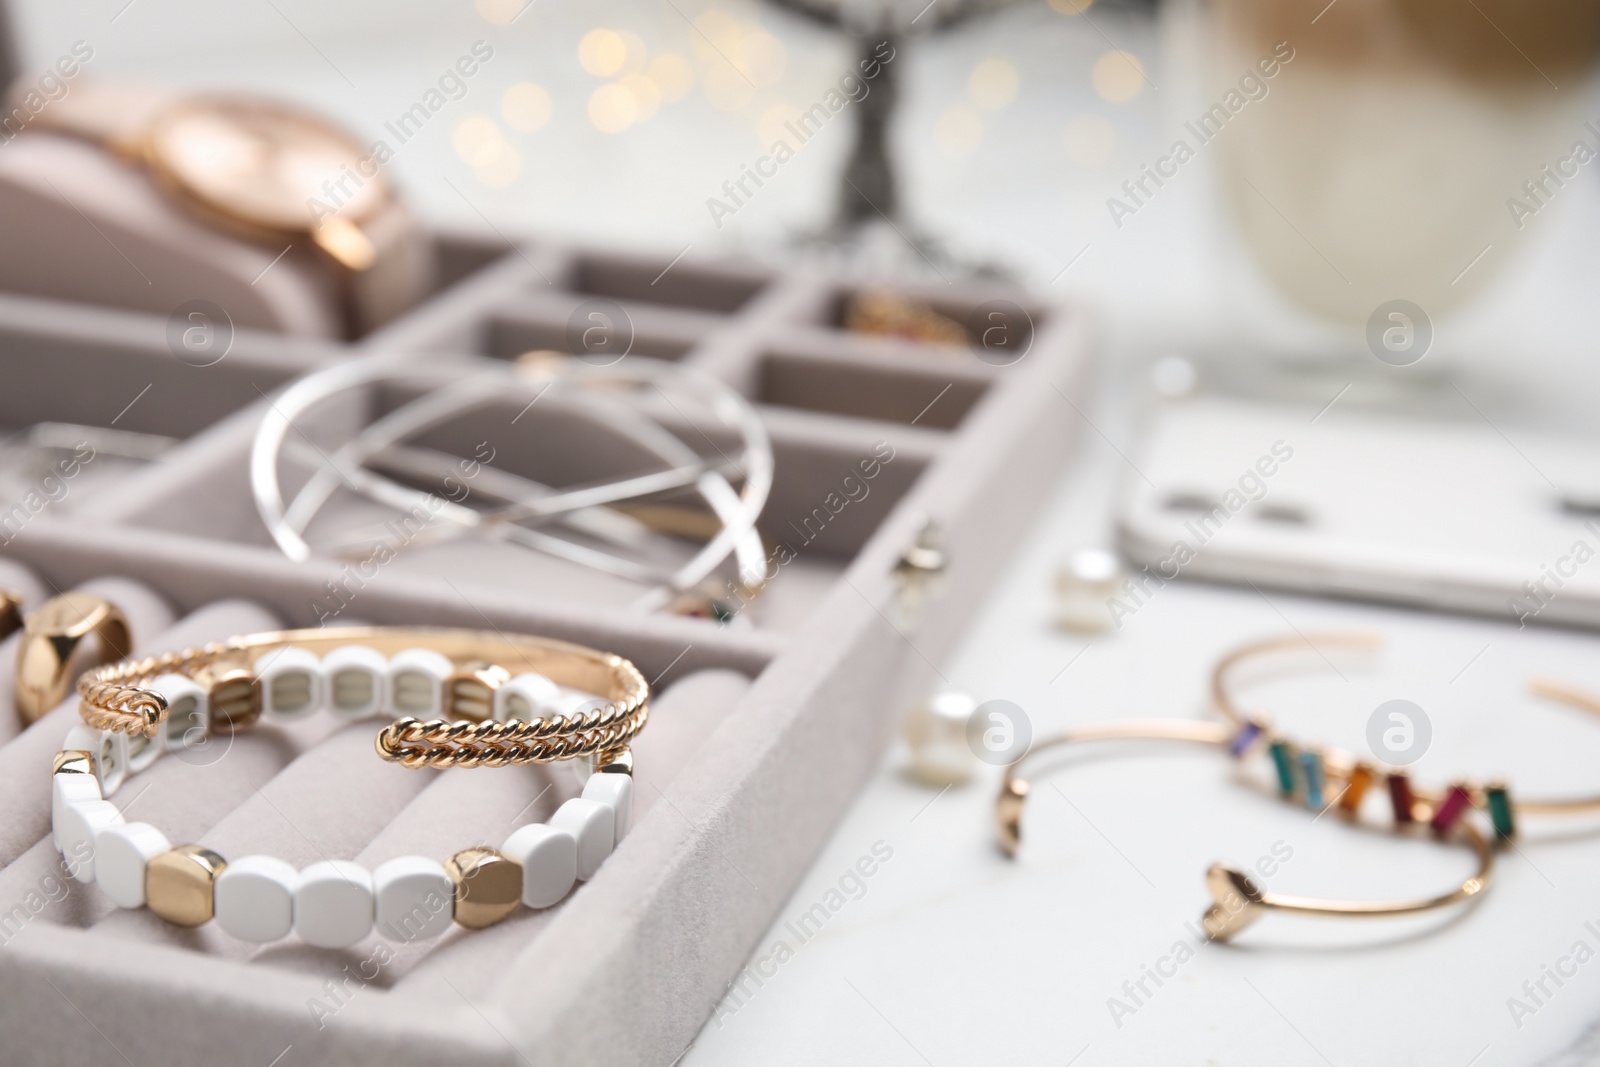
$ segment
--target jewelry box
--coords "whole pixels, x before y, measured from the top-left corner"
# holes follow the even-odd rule
[[[594,879],[557,906],[481,931],[459,931],[424,949],[384,950],[379,938],[340,952],[292,944],[252,955],[220,938],[91,908],[93,888],[46,879],[55,856],[45,833],[0,868],[0,995],[10,1064],[333,1062],[403,1067],[437,1064],[670,1065],[687,1047],[878,760],[904,706],[926,689],[1080,437],[1093,335],[1084,315],[993,283],[886,287],[961,323],[1001,306],[1026,321],[1026,353],[851,333],[843,321],[862,284],[834,274],[532,243],[515,247],[462,237],[441,244],[447,286],[358,344],[308,343],[239,330],[223,357],[203,366],[176,356],[164,318],[0,294],[0,429],[13,433],[41,421],[173,438],[160,459],[96,479],[93,461],[59,494],[0,530],[0,557],[24,564],[59,590],[108,574],[143,581],[171,604],[186,641],[223,640],[237,613],[287,627],[350,623],[498,628],[570,641],[628,656],[654,686],[650,730],[641,736],[633,827]],[[293,563],[275,549],[251,501],[247,464],[254,429],[274,393],[303,372],[358,355],[399,351],[428,366],[470,353],[510,359],[530,349],[571,350],[571,326],[593,304],[622,317],[630,353],[683,361],[722,379],[757,405],[772,436],[777,475],[760,527],[767,541],[793,550],[745,622],[635,614],[608,587],[531,553],[479,549],[405,555],[370,576],[327,558]],[[170,812],[196,829],[260,817],[292,860],[383,850],[391,837],[493,837],[495,825],[550,809],[578,788],[562,768],[416,772],[377,761],[368,736],[339,732],[298,743],[225,752],[212,769],[177,766],[138,818]],[[550,464],[560,438],[535,421],[476,428],[514,463]],[[22,826],[50,810],[49,766],[16,761]],[[209,774],[223,796],[190,806],[179,786]],[[363,400],[374,411],[397,402],[392,390],[374,389]],[[0,749],[0,775],[29,736],[25,731]],[[439,446],[467,447],[466,428],[445,430]]]

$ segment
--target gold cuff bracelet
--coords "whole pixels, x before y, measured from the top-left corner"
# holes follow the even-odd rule
[[[1524,815],[1575,814],[1600,811],[1600,796],[1528,800],[1513,798],[1506,783],[1497,779],[1482,783],[1462,780],[1441,789],[1414,785],[1406,772],[1369,763],[1338,750],[1324,748],[1324,759],[1331,769],[1337,767],[1351,786],[1339,800],[1340,806],[1353,811],[1367,786],[1380,778],[1386,781],[1398,819],[1406,807],[1415,805],[1415,819],[1433,822],[1469,806],[1486,811],[1499,840],[1514,838],[1519,818]],[[1260,657],[1276,653],[1319,648],[1376,652],[1383,646],[1381,637],[1368,632],[1332,632],[1289,636],[1252,643],[1226,654],[1214,668],[1211,681],[1211,698],[1218,711],[1241,728],[1268,729],[1271,723],[1260,715],[1244,713],[1233,694],[1236,683],[1234,673],[1239,667]],[[1563,683],[1533,678],[1528,686],[1532,694],[1600,715],[1600,699]]]
[[[1203,926],[1209,938],[1226,942],[1271,910],[1340,917],[1370,917],[1409,914],[1439,908],[1477,897],[1489,886],[1494,854],[1485,836],[1465,818],[1456,818],[1437,834],[1442,839],[1458,839],[1473,849],[1479,869],[1453,890],[1436,896],[1376,901],[1353,901],[1295,896],[1264,891],[1244,871],[1218,863],[1211,866],[1204,881],[1214,901],[1204,913]],[[1264,745],[1276,754],[1277,739],[1260,730],[1192,720],[1149,720],[1086,726],[1037,742],[1024,757],[1007,768],[997,800],[996,815],[1000,848],[1013,858],[1020,847],[1022,815],[1030,789],[1028,781],[1021,776],[1022,765],[1047,749],[1095,741],[1158,740],[1188,742],[1229,749],[1234,758],[1241,760]],[[1303,798],[1311,808],[1321,808],[1322,776],[1319,772]],[[1306,761],[1307,768],[1318,765],[1322,753],[1306,753],[1320,758]],[[1396,827],[1397,831],[1409,828],[1405,821]]]
[[[79,678],[80,713],[90,728],[155,738],[168,721],[170,700],[156,683],[173,674],[199,687],[206,697],[209,733],[228,732],[251,725],[260,717],[293,718],[323,703],[351,718],[371,714],[382,704],[405,714],[378,733],[375,745],[382,758],[411,767],[472,767],[542,763],[603,754],[622,748],[646,724],[649,687],[635,665],[622,657],[555,640],[494,632],[436,628],[382,628],[302,629],[268,633],[95,668]],[[566,706],[551,704],[542,688],[553,682],[603,698]]]

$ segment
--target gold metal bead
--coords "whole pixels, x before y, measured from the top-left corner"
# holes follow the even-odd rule
[[[146,872],[146,902],[151,911],[171,924],[187,927],[200,926],[214,917],[214,882],[227,865],[225,860],[215,852],[198,845],[183,845],[150,859]]]
[[[253,726],[262,714],[262,699],[259,681],[248,665],[238,660],[222,659],[200,670],[192,679],[208,693],[210,717],[208,729],[212,734],[227,733]]]
[[[522,890],[522,869],[518,863],[489,848],[470,848],[453,855],[444,866],[454,886],[454,921],[465,927],[479,929],[495,924],[511,914],[520,905]]]
[[[620,773],[632,776],[634,772],[634,761],[630,746],[624,745],[618,748],[599,754],[595,757],[595,773]]]
[[[15,706],[23,721],[30,724],[59,704],[67,696],[78,673],[95,664],[116,661],[128,655],[132,644],[127,620],[120,610],[103,597],[71,591],[52,598],[28,617],[18,644],[15,677]],[[86,659],[90,636],[98,636],[96,660]]]
[[[91,752],[80,750],[61,750],[56,753],[53,759],[52,775],[65,773],[94,775],[93,758]]]
[[[481,721],[493,717],[495,692],[512,677],[507,668],[481,661],[476,661],[464,665],[445,679],[444,686],[447,712],[450,718],[473,721]]]

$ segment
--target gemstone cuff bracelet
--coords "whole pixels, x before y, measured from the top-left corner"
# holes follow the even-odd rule
[[[1459,780],[1441,789],[1415,785],[1407,772],[1367,762],[1330,747],[1302,750],[1286,739],[1276,738],[1270,746],[1281,788],[1286,794],[1299,790],[1324,790],[1323,779],[1332,777],[1346,784],[1335,796],[1339,808],[1354,813],[1369,788],[1381,781],[1388,793],[1396,822],[1424,821],[1437,830],[1446,829],[1474,807],[1485,811],[1499,841],[1515,838],[1520,816],[1600,812],[1600,796],[1538,799],[1513,798],[1507,783],[1497,778],[1482,782]],[[1270,730],[1270,722],[1258,713],[1245,713],[1234,694],[1240,669],[1268,655],[1321,649],[1375,652],[1383,646],[1379,636],[1361,631],[1287,636],[1249,644],[1226,654],[1214,668],[1211,681],[1211,699],[1218,711],[1242,730],[1258,735]],[[1594,696],[1558,682],[1534,678],[1528,688],[1536,695],[1593,713],[1600,713],[1600,703]]]
[[[1212,865],[1204,879],[1213,901],[1204,914],[1203,925],[1208,937],[1221,942],[1233,937],[1272,910],[1338,917],[1374,917],[1427,911],[1475,898],[1488,889],[1493,867],[1493,851],[1487,838],[1466,818],[1452,818],[1436,832],[1440,839],[1465,844],[1474,852],[1478,865],[1476,872],[1450,891],[1434,896],[1388,900],[1356,901],[1294,896],[1263,891],[1244,871],[1221,864]],[[1086,742],[1147,740],[1197,743],[1225,749],[1238,762],[1263,749],[1273,754],[1276,767],[1283,766],[1277,756],[1280,740],[1252,722],[1243,727],[1193,720],[1148,720],[1084,726],[1035,743],[1028,753],[1007,768],[996,805],[997,830],[1001,851],[1014,858],[1020,848],[1022,816],[1030,790],[1029,783],[1021,774],[1022,766],[1041,752]],[[1286,799],[1301,800],[1314,809],[1323,810],[1321,776],[1316,791],[1297,789],[1282,790]],[[1415,819],[1396,819],[1396,832],[1414,829]]]

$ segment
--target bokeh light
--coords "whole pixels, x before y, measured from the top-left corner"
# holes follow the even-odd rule
[[[1116,103],[1128,102],[1139,96],[1145,85],[1144,68],[1138,57],[1131,53],[1122,51],[1111,51],[1101,55],[1092,68],[1092,83],[1097,94],[1106,101]]]
[[[464,117],[457,125],[452,136],[452,145],[459,158],[474,168],[489,164],[505,144],[504,138],[495,122],[487,116],[475,114]]]
[[[1117,141],[1115,129],[1109,121],[1099,115],[1078,115],[1068,121],[1065,133],[1065,144],[1067,155],[1073,162],[1085,165],[1093,165],[1105,162],[1114,154]]]
[[[549,93],[540,85],[530,82],[518,82],[509,87],[504,93],[501,104],[502,117],[508,126],[517,131],[531,133],[543,128],[548,122],[552,112],[552,102]]]
[[[640,123],[647,121],[656,114],[662,99],[661,92],[652,79],[646,76],[635,74],[622,79],[618,84],[633,97],[635,109],[634,123]]]
[[[485,185],[492,188],[502,188],[511,184],[521,172],[521,156],[514,147],[505,143],[491,161],[474,169],[475,175]]]
[[[967,105],[953,105],[940,114],[935,125],[935,140],[942,153],[956,159],[969,155],[977,149],[983,138],[984,124],[979,112]]]
[[[656,85],[664,102],[675,102],[683,98],[692,90],[696,80],[693,66],[683,57],[673,53],[663,53],[650,60],[645,73]]]
[[[633,94],[620,83],[611,83],[597,88],[590,96],[587,109],[590,120],[600,131],[608,133],[619,133],[633,125],[638,116],[638,107]]]
[[[764,151],[770,150],[773,144],[781,140],[789,144],[791,149],[796,147],[796,136],[786,128],[785,123],[797,123],[801,117],[801,110],[790,103],[779,103],[768,107],[761,116],[757,124],[757,136],[760,148]]]
[[[610,77],[622,71],[628,60],[628,43],[621,34],[609,29],[597,28],[585,34],[579,42],[578,53],[580,63],[587,72],[598,77]]]
[[[475,7],[480,16],[493,25],[508,25],[520,14],[528,0],[475,0]]]
[[[618,72],[619,76],[628,76],[644,73],[647,64],[648,51],[644,41],[636,34],[629,30],[617,31],[625,47],[624,60]]]
[[[787,57],[785,48],[776,37],[762,30],[755,30],[742,35],[737,52],[732,58],[757,86],[770,86],[780,81],[786,69]]]
[[[469,114],[456,125],[452,135],[452,146],[458,156],[471,167],[478,178],[485,185],[497,188],[509,185],[521,171],[520,155],[506,139],[493,119],[481,114]]]
[[[746,31],[745,24],[726,12],[712,7],[693,19],[693,28],[699,32],[690,40],[698,60],[708,65],[715,61],[726,62],[739,47],[741,39]]]
[[[754,98],[755,90],[751,83],[738,71],[720,59],[703,70],[702,86],[705,97],[717,109],[730,112],[739,112],[749,105]]]
[[[1014,100],[1018,92],[1020,79],[1016,66],[1003,59],[989,58],[976,65],[969,76],[969,94],[973,103],[980,107],[991,110],[1003,108]]]
[[[719,9],[711,8],[694,19],[694,27],[699,31],[692,43],[696,59],[701,62],[708,100],[724,110],[739,110],[749,102],[754,92],[741,92],[727,85],[710,86],[713,78],[723,81],[730,75],[742,82],[746,90],[773,85],[782,79],[787,63],[787,53],[781,42],[754,22],[745,21]],[[737,106],[729,105],[743,98]],[[717,73],[720,66],[726,73]]]

